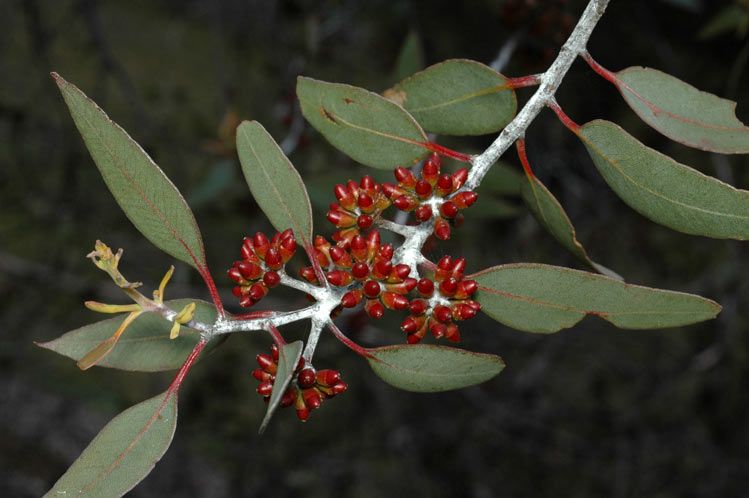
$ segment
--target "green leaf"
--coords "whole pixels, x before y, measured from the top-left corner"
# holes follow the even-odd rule
[[[280,232],[292,227],[296,237],[300,239],[306,247],[312,240],[312,215],[310,201],[302,178],[274,140],[261,124],[255,121],[243,121],[237,129],[237,148],[244,176],[256,201],[276,229]]]
[[[203,273],[206,267],[205,254],[201,235],[192,212],[179,191],[163,172],[136,142],[77,87],[56,74],[52,73],[81,135],[107,186],[126,215],[139,231],[156,246],[172,256],[191,265]]]
[[[475,353],[459,349],[441,346],[418,344],[387,346],[368,350],[372,357],[367,359],[374,372],[388,384],[403,390],[417,392],[437,392],[458,389],[485,382],[500,373],[505,365],[502,359],[498,356],[480,353]]]
[[[487,66],[474,61],[461,59],[452,59],[432,66],[404,80],[385,92],[385,96],[404,107],[428,132],[449,135],[481,135],[497,132],[506,126],[514,117],[517,109],[516,93],[507,84],[507,78]]]
[[[360,163],[380,169],[391,169],[398,165],[409,166],[416,163],[426,155],[425,145],[428,141],[423,130],[410,114],[394,103],[374,93],[349,85],[325,82],[299,76],[297,84],[297,94],[299,98],[303,115],[331,144]]]
[[[574,325],[587,315],[597,316],[621,328],[630,329],[649,329],[673,327],[690,324],[714,318],[721,310],[721,306],[710,300],[694,295],[627,284],[615,279],[587,272],[540,264],[510,264],[489,268],[471,276],[478,284],[477,300],[482,306],[482,311],[501,323],[522,331],[544,333],[552,333]]]
[[[564,209],[553,195],[537,177],[533,176],[523,182],[521,189],[523,199],[534,216],[543,227],[564,247],[584,263],[600,273],[621,280],[621,276],[609,269],[591,260],[583,246],[576,237],[576,232]]]
[[[148,475],[167,450],[171,442],[175,431],[177,419],[177,394],[167,392],[140,403],[126,410],[109,422],[45,496],[51,498],[66,496],[118,497],[124,495]]]
[[[133,371],[153,372],[178,369],[200,340],[199,332],[184,326],[178,337],[173,340],[168,338],[172,324],[159,315],[149,312],[141,315],[127,328],[113,350],[96,365],[98,366]],[[109,338],[114,333],[125,318],[125,314],[73,330],[52,341],[37,344],[39,346],[78,361],[101,342]],[[218,315],[213,305],[203,301],[191,299],[180,299],[165,302],[169,307],[178,311],[191,302],[196,302],[197,306],[194,318],[199,321],[213,323]]]
[[[489,171],[482,181],[480,186],[482,192],[486,191],[502,195],[520,196],[522,187],[525,182],[524,178],[518,171],[508,164],[499,160]]]
[[[603,120],[595,120],[584,125],[578,132],[599,171],[612,189],[631,207],[651,220],[681,232],[712,237],[745,240],[749,237],[749,192],[737,189],[714,178],[707,176],[664,155],[642,144],[617,125]]]
[[[423,48],[416,32],[412,30],[405,40],[397,59],[395,73],[397,80],[400,80],[422,69],[424,65],[424,59]]]
[[[259,429],[259,434],[263,433],[279,405],[281,400],[291,381],[302,353],[303,345],[302,341],[297,341],[285,345],[279,349],[279,360],[272,391],[268,404],[266,413]]]
[[[736,103],[702,91],[674,77],[655,69],[640,67],[630,67],[615,74],[615,84],[631,108],[649,125],[664,135],[680,143],[703,150],[728,154],[735,153],[749,153],[749,128],[736,118],[735,111]]]

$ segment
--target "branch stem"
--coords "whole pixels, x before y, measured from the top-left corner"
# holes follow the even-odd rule
[[[482,154],[473,157],[471,171],[464,187],[465,190],[474,190],[480,183],[491,167],[498,159],[516,140],[522,137],[527,129],[543,108],[551,102],[560,84],[577,56],[585,52],[587,42],[593,30],[603,14],[610,0],[590,0],[572,33],[561,49],[556,59],[545,73],[539,77],[541,83],[539,87],[523,108],[505,128],[496,139]]]

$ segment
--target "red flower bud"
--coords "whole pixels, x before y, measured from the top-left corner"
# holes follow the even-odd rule
[[[409,309],[410,313],[414,315],[420,315],[424,313],[428,308],[428,304],[425,300],[421,299],[415,299],[410,302]]]
[[[440,207],[440,212],[443,217],[448,218],[452,218],[458,213],[458,209],[457,205],[450,201],[445,201]]]
[[[446,279],[441,282],[439,287],[440,293],[444,296],[450,297],[454,296],[454,295],[458,288],[458,283],[456,279],[451,277]]]
[[[452,319],[452,314],[451,309],[446,306],[442,305],[436,305],[433,311],[434,318],[440,322],[448,322]]]
[[[414,189],[416,193],[420,198],[425,199],[430,197],[432,193],[432,185],[427,181],[422,179],[417,182]]]
[[[257,232],[253,238],[253,246],[255,254],[261,259],[265,259],[265,254],[269,247],[270,247],[270,243],[267,237],[262,232]]]
[[[380,283],[374,280],[369,280],[364,284],[363,289],[364,295],[371,299],[378,297],[381,291]]]
[[[377,185],[374,179],[369,175],[365,175],[361,180],[360,182],[360,186],[362,189],[369,190],[375,189]]]
[[[340,374],[338,371],[330,369],[325,369],[317,371],[316,376],[316,382],[324,386],[332,386],[340,381]]]
[[[417,289],[420,294],[425,297],[432,297],[434,290],[434,282],[426,278],[423,278],[418,281],[417,285]]]
[[[356,280],[361,280],[369,276],[370,270],[368,264],[362,261],[360,261],[356,263],[355,262],[351,270],[351,273]]]
[[[440,196],[445,196],[453,191],[453,181],[451,176],[447,174],[443,174],[438,178],[437,183],[437,190]]]
[[[430,205],[423,204],[418,206],[415,211],[415,215],[416,219],[420,222],[424,222],[429,220],[433,215],[432,209]]]
[[[453,173],[452,177],[453,187],[453,191],[457,190],[464,184],[468,177],[468,168],[461,168]]]
[[[345,308],[352,308],[356,306],[361,302],[362,298],[362,290],[353,290],[355,291],[350,291],[344,294],[341,299],[341,305]]]
[[[357,224],[360,229],[365,230],[369,228],[373,225],[374,221],[373,217],[367,214],[361,214],[357,219]]]
[[[384,307],[380,301],[376,300],[368,300],[365,304],[365,310],[372,318],[379,319],[383,316],[385,311]]]
[[[277,371],[277,365],[272,356],[265,354],[258,354],[256,357],[256,361],[262,370],[270,374],[275,375]]]
[[[266,397],[271,395],[273,387],[273,383],[269,381],[265,381],[265,382],[260,383],[257,388],[257,391],[261,396]]]
[[[457,194],[453,197],[451,199],[459,209],[464,209],[474,204],[479,195],[472,191],[465,191]]]
[[[438,217],[435,222],[434,234],[438,239],[443,240],[447,240],[450,238],[451,230],[450,226],[448,222],[442,218]]]
[[[302,394],[305,404],[310,411],[317,409],[321,406],[322,402],[323,401],[319,392],[315,389],[309,388],[311,389],[303,389]]]
[[[265,273],[263,277],[263,282],[267,288],[272,288],[276,286],[280,283],[280,277],[276,271],[271,270]]]
[[[315,383],[316,379],[316,375],[314,370],[310,368],[305,368],[300,371],[298,375],[298,384],[302,389],[306,389],[312,387]]]
[[[250,288],[248,295],[252,300],[252,301],[256,302],[260,300],[267,294],[268,290],[262,283],[254,283]]]
[[[398,166],[394,171],[394,175],[397,181],[401,184],[406,187],[412,187],[415,185],[416,181],[412,173],[408,169]]]
[[[353,280],[352,276],[348,271],[342,270],[333,270],[326,274],[327,281],[332,285],[339,287],[343,287],[349,285]]]
[[[358,206],[365,212],[374,205],[374,201],[372,197],[368,194],[364,192],[360,192],[358,200]]]

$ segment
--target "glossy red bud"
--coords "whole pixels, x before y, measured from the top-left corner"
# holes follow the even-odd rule
[[[258,368],[253,370],[252,374],[254,378],[261,382],[268,381],[273,381],[275,377],[271,374],[267,372],[260,368]]]
[[[401,329],[408,334],[410,334],[416,331],[420,328],[421,324],[415,317],[409,316],[401,323]]]
[[[367,214],[361,214],[357,219],[357,224],[360,229],[365,230],[369,228],[373,225],[374,221],[373,217]]]
[[[440,212],[443,217],[448,218],[453,218],[458,212],[458,206],[451,201],[445,201],[440,207]]]
[[[433,313],[433,317],[440,322],[449,322],[452,317],[452,312],[450,308],[443,305],[439,305],[434,307]]]
[[[249,290],[248,295],[252,300],[256,302],[262,299],[266,295],[268,290],[262,283],[256,283],[251,286]]]
[[[435,338],[439,339],[444,336],[444,335],[448,327],[444,324],[434,322],[429,327],[430,331]]]
[[[362,210],[366,210],[373,206],[374,202],[373,198],[368,194],[364,192],[360,192],[358,200],[358,205]]]
[[[266,397],[271,395],[273,387],[273,383],[268,381],[267,381],[260,383],[257,388],[257,392],[262,396]]]
[[[403,185],[407,187],[412,187],[416,182],[416,181],[412,173],[407,169],[399,166],[394,171],[394,175],[397,181]]]
[[[453,186],[453,190],[457,190],[459,188],[464,184],[468,177],[468,173],[469,173],[467,168],[461,168],[454,172],[452,176]]]
[[[441,240],[449,240],[451,233],[451,229],[449,224],[444,218],[438,217],[435,222],[434,233],[437,238]]]
[[[405,211],[409,211],[415,208],[417,204],[416,200],[407,195],[402,195],[394,199],[393,204],[398,209]]]
[[[338,382],[332,386],[333,395],[337,395],[342,393],[346,391],[347,389],[347,384],[341,381],[339,382]]]
[[[377,185],[374,179],[369,175],[365,175],[361,180],[360,183],[360,187],[363,189],[370,190],[375,189]]]
[[[305,404],[310,411],[317,409],[321,406],[323,400],[319,392],[315,389],[309,388],[311,389],[303,389],[302,394]]]
[[[302,389],[306,389],[312,387],[315,383],[316,379],[316,375],[314,370],[310,368],[305,368],[300,371],[298,375],[298,384]]]
[[[458,283],[456,279],[451,277],[442,281],[439,286],[440,293],[445,296],[452,297],[458,289]]]
[[[416,208],[414,212],[416,219],[420,222],[424,222],[429,220],[433,215],[433,211],[430,205],[422,204]]]
[[[417,182],[414,189],[416,193],[420,198],[425,199],[431,196],[432,192],[432,185],[427,181],[422,179]]]
[[[340,374],[338,371],[330,369],[325,369],[323,370],[319,370],[316,375],[316,382],[324,386],[332,386],[336,384],[340,381]]]
[[[453,181],[451,176],[447,174],[443,174],[438,178],[437,183],[437,189],[439,193],[443,196],[452,192],[453,190]]]
[[[239,286],[234,286],[232,289],[232,293],[235,297],[239,297],[242,296],[243,292],[243,287]]]
[[[425,297],[432,297],[434,290],[434,283],[431,279],[423,278],[418,281],[417,285],[417,289],[420,294]]]
[[[466,191],[458,194],[452,197],[451,201],[454,202],[459,209],[464,209],[474,204],[479,195],[472,191]]]
[[[326,273],[326,278],[329,283],[334,286],[341,287],[349,285],[353,280],[352,276],[348,271],[342,270],[334,270]]]
[[[280,277],[276,271],[271,270],[265,273],[263,277],[263,282],[267,288],[272,288],[276,286],[280,283]]]
[[[252,241],[249,237],[244,237],[241,249],[241,254],[242,258],[248,260],[256,258],[253,248]]]
[[[365,310],[369,316],[375,319],[380,319],[384,315],[385,309],[383,305],[377,300],[368,300],[365,305]]]
[[[345,308],[352,308],[358,305],[362,298],[362,291],[358,290],[354,291],[350,291],[346,293],[342,296],[340,304]]]
[[[369,298],[374,298],[378,297],[381,291],[381,287],[379,282],[372,280],[368,280],[363,287],[363,291],[365,295]]]
[[[370,271],[369,266],[367,263],[361,261],[356,263],[352,266],[351,273],[354,278],[358,280],[361,280],[369,276]]]
[[[428,308],[428,304],[426,300],[420,299],[415,299],[410,302],[409,309],[410,313],[414,315],[420,315],[424,313]]]
[[[407,278],[410,273],[411,268],[405,264],[397,264],[393,267],[393,271],[396,277],[401,280]]]
[[[256,361],[262,370],[270,374],[275,375],[277,369],[277,365],[272,356],[265,354],[261,353],[256,356]]]
[[[295,401],[296,397],[296,390],[292,388],[289,388],[282,397],[280,404],[283,407],[287,407],[293,405]]]
[[[244,279],[239,269],[235,267],[231,267],[227,272],[227,276],[228,275],[230,279],[237,283],[243,283]]]
[[[454,342],[460,342],[460,335],[459,330],[457,325],[453,323],[447,325],[447,328],[444,335],[447,340]]]

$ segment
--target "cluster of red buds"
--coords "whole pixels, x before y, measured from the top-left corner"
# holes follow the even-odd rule
[[[377,218],[381,215],[382,211],[391,205],[390,199],[384,195],[380,186],[372,177],[367,175],[362,178],[359,184],[350,179],[346,185],[340,184],[335,185],[334,192],[338,202],[331,204],[326,218],[339,229],[331,236],[339,245],[347,246],[353,237],[371,228]]]
[[[380,318],[384,315],[385,309],[404,310],[409,307],[409,301],[406,295],[417,286],[417,280],[409,277],[410,267],[404,264],[392,264],[394,250],[391,244],[381,245],[379,231],[373,230],[365,237],[359,234],[352,237],[347,247],[332,245],[321,237],[315,239],[315,248],[318,261],[326,269],[326,280],[332,285],[338,287],[347,287],[355,283],[361,284],[343,294],[340,305],[344,308],[352,308],[365,300],[365,310],[372,318]],[[311,266],[301,270],[302,277],[313,283],[318,283]]]
[[[477,290],[477,284],[475,280],[464,280],[465,258],[454,259],[449,256],[445,256],[438,262],[433,281],[426,278],[419,279],[416,288],[421,297],[411,301],[409,308],[410,314],[401,324],[401,328],[407,335],[407,341],[412,344],[421,341],[426,334],[428,329],[436,339],[443,338],[455,342],[460,341],[460,333],[458,327],[454,322],[471,318],[476,315],[481,308],[479,303],[470,299]]]
[[[295,253],[297,245],[292,230],[289,229],[281,233],[276,233],[270,240],[262,233],[258,232],[251,238],[245,236],[241,249],[241,260],[234,262],[233,266],[228,270],[228,276],[237,284],[232,290],[233,294],[239,298],[239,304],[244,307],[250,307],[259,301],[267,294],[269,289],[279,284],[280,278],[278,273]]]
[[[452,174],[440,173],[441,160],[437,154],[433,154],[425,161],[418,180],[411,171],[400,166],[393,171],[398,184],[382,183],[382,190],[387,197],[391,199],[394,206],[401,210],[409,212],[413,211],[418,222],[425,222],[435,216],[434,229],[434,235],[441,240],[446,240],[450,238],[451,230],[450,222],[461,224],[463,216],[461,211],[474,203],[479,195],[472,191],[464,191],[456,193],[464,184],[468,176],[468,170],[464,168],[459,169]]]
[[[320,407],[325,399],[331,398],[346,391],[347,386],[341,379],[340,374],[337,370],[326,369],[317,371],[310,366],[305,366],[305,360],[300,358],[292,381],[282,397],[280,405],[284,407],[294,406],[298,418],[302,421],[306,421],[312,411]],[[271,396],[278,366],[279,352],[275,344],[271,348],[271,354],[258,354],[256,358],[259,367],[253,371],[253,375],[260,383],[256,390],[267,402]]]

